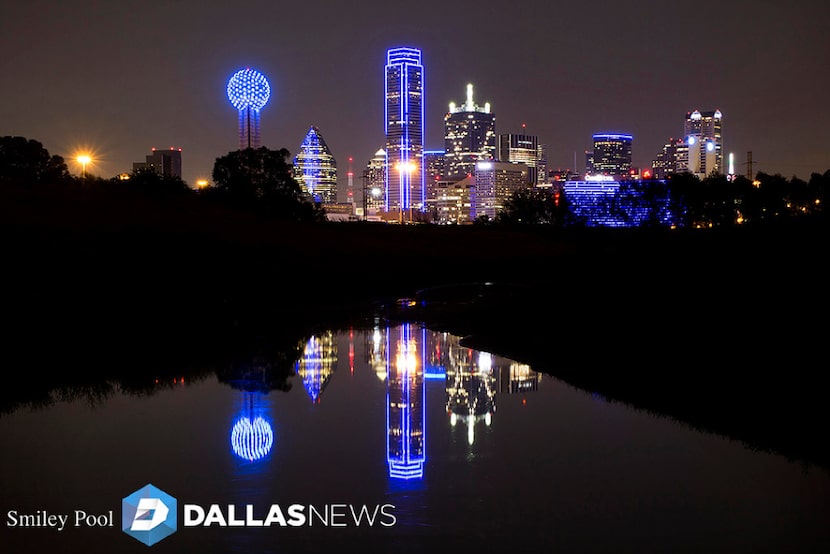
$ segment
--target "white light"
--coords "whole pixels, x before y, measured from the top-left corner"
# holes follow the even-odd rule
[[[695,143],[695,137],[691,136],[690,136],[687,141],[687,142],[689,146],[693,146]]]
[[[492,163],[488,162],[479,162],[475,165],[477,170],[482,170],[486,171],[492,169]]]
[[[712,142],[708,142],[706,147],[707,151],[711,152],[714,151],[715,147],[715,144]]]

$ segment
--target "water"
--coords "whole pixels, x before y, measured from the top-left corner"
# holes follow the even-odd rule
[[[460,346],[458,338],[405,324],[397,327],[325,333],[308,341],[286,391],[264,385],[256,363],[230,377],[178,378],[159,384],[152,395],[135,395],[116,390],[96,397],[76,397],[37,409],[21,408],[0,418],[0,439],[3,443],[0,549],[3,553],[146,552],[149,546],[123,531],[124,499],[150,483],[176,500],[176,531],[152,544],[152,552],[415,552],[465,550],[576,552],[830,552],[830,474],[822,468],[801,466],[717,436],[709,435],[573,388],[517,362]],[[23,514],[40,523],[50,515],[69,515],[65,529],[19,526]],[[249,508],[253,524],[274,515],[267,526],[220,526],[235,519],[245,524]],[[77,510],[93,516],[94,525],[73,526]],[[211,525],[198,524],[200,511],[207,515],[215,504]],[[185,505],[192,521],[185,526]]]

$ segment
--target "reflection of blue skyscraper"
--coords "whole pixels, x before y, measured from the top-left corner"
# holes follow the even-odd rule
[[[425,456],[425,394],[422,362],[417,340],[418,334],[411,325],[402,325],[393,329],[387,329],[387,398],[387,458],[390,477],[398,479],[423,479]]]
[[[385,211],[400,211],[423,208],[425,184],[423,166],[424,110],[423,66],[421,60],[421,50],[403,47],[388,50],[385,71],[385,118],[386,156]]]
[[[269,454],[273,446],[274,434],[270,420],[267,415],[267,407],[263,401],[265,396],[258,392],[243,392],[243,405],[234,422],[231,432],[230,442],[232,451],[240,458],[251,462],[261,460]]]
[[[335,338],[332,332],[328,331],[320,337],[312,336],[305,345],[302,357],[296,363],[295,370],[302,380],[304,386],[314,403],[318,403],[321,395],[331,378],[335,370],[337,359],[337,347]]]

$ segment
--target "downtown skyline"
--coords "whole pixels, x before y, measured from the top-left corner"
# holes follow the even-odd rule
[[[527,2],[513,10],[506,22],[485,8],[467,10],[461,27],[434,2],[421,4],[422,16],[384,26],[375,3],[349,7],[333,4],[315,37],[304,36],[302,22],[314,21],[314,9],[301,6],[278,12],[264,1],[251,4],[258,16],[237,27],[230,6],[182,1],[169,8],[169,17],[146,28],[139,24],[140,5],[129,3],[105,7],[86,1],[45,8],[42,2],[2,7],[0,44],[9,55],[0,62],[4,75],[15,76],[0,94],[2,133],[40,141],[51,153],[63,156],[74,175],[82,170],[74,161],[75,153],[88,148],[95,158],[86,171],[105,178],[128,171],[152,149],[182,148],[183,178],[193,187],[197,178],[210,178],[214,160],[238,147],[238,118],[224,91],[229,77],[244,66],[260,70],[270,81],[273,95],[261,114],[261,144],[271,149],[286,148],[294,157],[311,125],[320,129],[338,163],[341,201],[350,158],[356,176],[383,144],[383,70],[387,49],[404,46],[422,49],[425,93],[425,150],[443,149],[443,116],[469,82],[475,86],[476,96],[489,101],[496,116],[496,134],[526,132],[546,145],[550,170],[581,167],[594,133],[623,133],[633,135],[633,165],[647,168],[668,139],[682,136],[685,113],[695,109],[723,111],[724,154],[734,153],[739,174],[748,151],[753,151],[754,171],[804,178],[830,168],[827,125],[830,110],[822,98],[830,83],[821,68],[830,48],[821,38],[820,12],[828,12],[827,6],[779,6],[770,2],[701,3],[697,16],[672,5],[624,6],[601,2],[592,9]],[[480,41],[486,48],[466,46],[488,29],[500,39]],[[43,40],[23,42],[30,34]]]

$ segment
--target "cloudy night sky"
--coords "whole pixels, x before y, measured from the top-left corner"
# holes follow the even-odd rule
[[[645,169],[669,138],[682,136],[686,111],[722,110],[724,153],[735,153],[737,173],[744,172],[747,152],[752,151],[754,171],[802,177],[830,169],[830,41],[827,37],[830,4],[816,0],[783,2],[738,0],[679,2],[593,0],[589,2],[416,2],[306,2],[179,0],[152,2],[87,0],[2,2],[0,9],[1,134],[22,136],[41,142],[50,153],[65,156],[73,174],[81,173],[73,159],[79,150],[90,149],[95,160],[88,172],[107,178],[128,171],[154,148],[182,148],[183,178],[193,187],[197,178],[209,178],[215,159],[237,148],[237,115],[226,96],[227,81],[235,71],[249,66],[264,73],[273,92],[261,115],[262,145],[296,153],[310,125],[317,126],[337,161],[343,189],[350,156],[357,176],[384,141],[383,78],[386,50],[401,45],[423,50],[427,149],[443,149],[443,118],[450,102],[464,103],[466,84],[473,83],[477,104],[489,102],[496,117],[496,133],[521,132],[522,126],[546,145],[550,169],[584,168],[584,154],[595,132],[632,133],[634,165]]]

